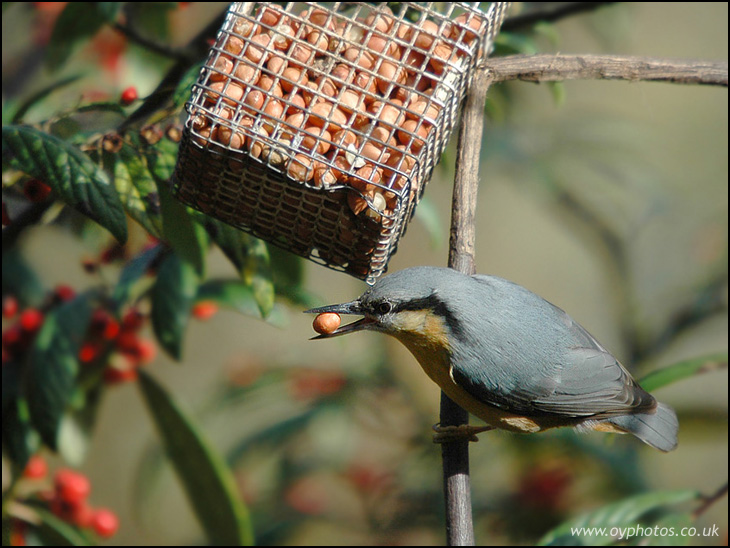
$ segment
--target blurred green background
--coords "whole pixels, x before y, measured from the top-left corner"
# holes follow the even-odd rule
[[[493,86],[483,148],[476,239],[478,272],[508,277],[566,310],[640,377],[665,365],[727,349],[727,89],[652,83],[591,81],[552,86],[521,83]],[[310,342],[312,318],[286,305],[284,325],[274,326],[224,309],[207,322],[191,321],[180,365],[161,354],[149,370],[195,415],[206,435],[232,464],[239,487],[251,508],[259,541],[289,544],[443,544],[440,450],[431,443],[430,425],[437,422],[439,392],[404,348],[375,334],[364,333],[327,342]],[[681,424],[679,449],[669,454],[655,453],[632,438],[558,432],[530,437],[490,432],[470,447],[477,544],[530,543],[561,520],[639,490],[689,488],[711,493],[727,480],[727,370],[700,375],[657,392],[658,398],[676,408]],[[113,544],[195,544],[202,533],[172,472],[161,465],[150,419],[133,384],[107,391],[84,470],[92,478],[94,503],[116,509],[123,525]],[[538,29],[535,43],[541,52],[622,54],[718,60],[727,58],[727,3],[634,3],[612,5]],[[452,143],[388,269],[394,271],[416,265],[446,265],[454,153]],[[64,282],[81,289],[90,282],[80,263],[92,251],[66,231],[49,226],[36,229],[23,242],[27,257],[49,286]],[[143,96],[156,86],[155,58],[132,49],[114,70],[85,78],[63,99],[72,103],[80,91],[115,94],[133,84]],[[31,63],[28,29],[42,31],[38,16],[28,7],[12,6],[3,12],[3,74],[17,63]],[[650,344],[676,314],[696,301],[701,290],[719,279],[721,290],[709,294],[720,301],[719,311],[653,350]],[[363,282],[307,262],[305,286],[325,303],[350,301],[365,289]],[[171,40],[182,44],[226,4],[194,3],[173,13]],[[720,525],[721,536],[700,543],[727,544],[727,502],[725,498],[702,517],[699,523]],[[235,275],[230,263],[217,250],[209,258],[209,277]],[[72,56],[66,71],[87,65],[95,54],[87,49]],[[10,82],[3,78],[3,98],[26,88],[29,82]]]

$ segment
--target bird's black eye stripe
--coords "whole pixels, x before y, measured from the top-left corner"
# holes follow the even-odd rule
[[[390,313],[392,309],[393,308],[391,303],[387,301],[383,301],[376,306],[376,312],[379,314],[384,315]]]
[[[443,318],[451,330],[455,337],[460,338],[463,336],[463,330],[458,320],[445,303],[435,293],[425,298],[417,299],[402,303],[398,303],[395,309],[396,313],[409,310],[431,310],[437,315]]]

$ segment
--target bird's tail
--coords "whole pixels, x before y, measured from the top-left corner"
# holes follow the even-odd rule
[[[606,419],[607,422],[626,432],[630,433],[649,445],[664,452],[672,451],[678,445],[677,436],[679,425],[676,414],[672,408],[662,403],[658,403],[655,411],[651,413],[641,413],[619,416]]]

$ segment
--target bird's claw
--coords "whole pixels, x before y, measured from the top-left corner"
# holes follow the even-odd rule
[[[432,427],[434,433],[433,438],[433,442],[438,444],[455,442],[460,441],[467,441],[478,442],[477,434],[494,429],[494,427],[488,425],[484,426],[474,426],[466,424],[455,426],[441,426],[439,422]]]

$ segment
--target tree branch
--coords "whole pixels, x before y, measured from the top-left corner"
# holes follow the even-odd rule
[[[728,61],[682,60],[628,56],[606,55],[565,55],[541,54],[539,55],[519,55],[489,58],[486,63],[492,74],[494,81],[520,80],[539,83],[539,82],[584,79],[616,79],[634,81],[659,81],[677,83],[728,86]]]
[[[483,69],[477,69],[467,95],[461,117],[461,125],[458,142],[452,208],[450,244],[448,266],[465,274],[473,275],[476,270],[474,258],[476,201],[479,178],[479,162],[484,121],[484,107],[487,91],[491,82],[489,72]],[[442,444],[442,453],[446,517],[447,542],[449,546],[474,546],[471,506],[468,441],[464,440]],[[441,397],[440,424],[444,426],[455,426],[469,423],[469,414],[443,393]]]

